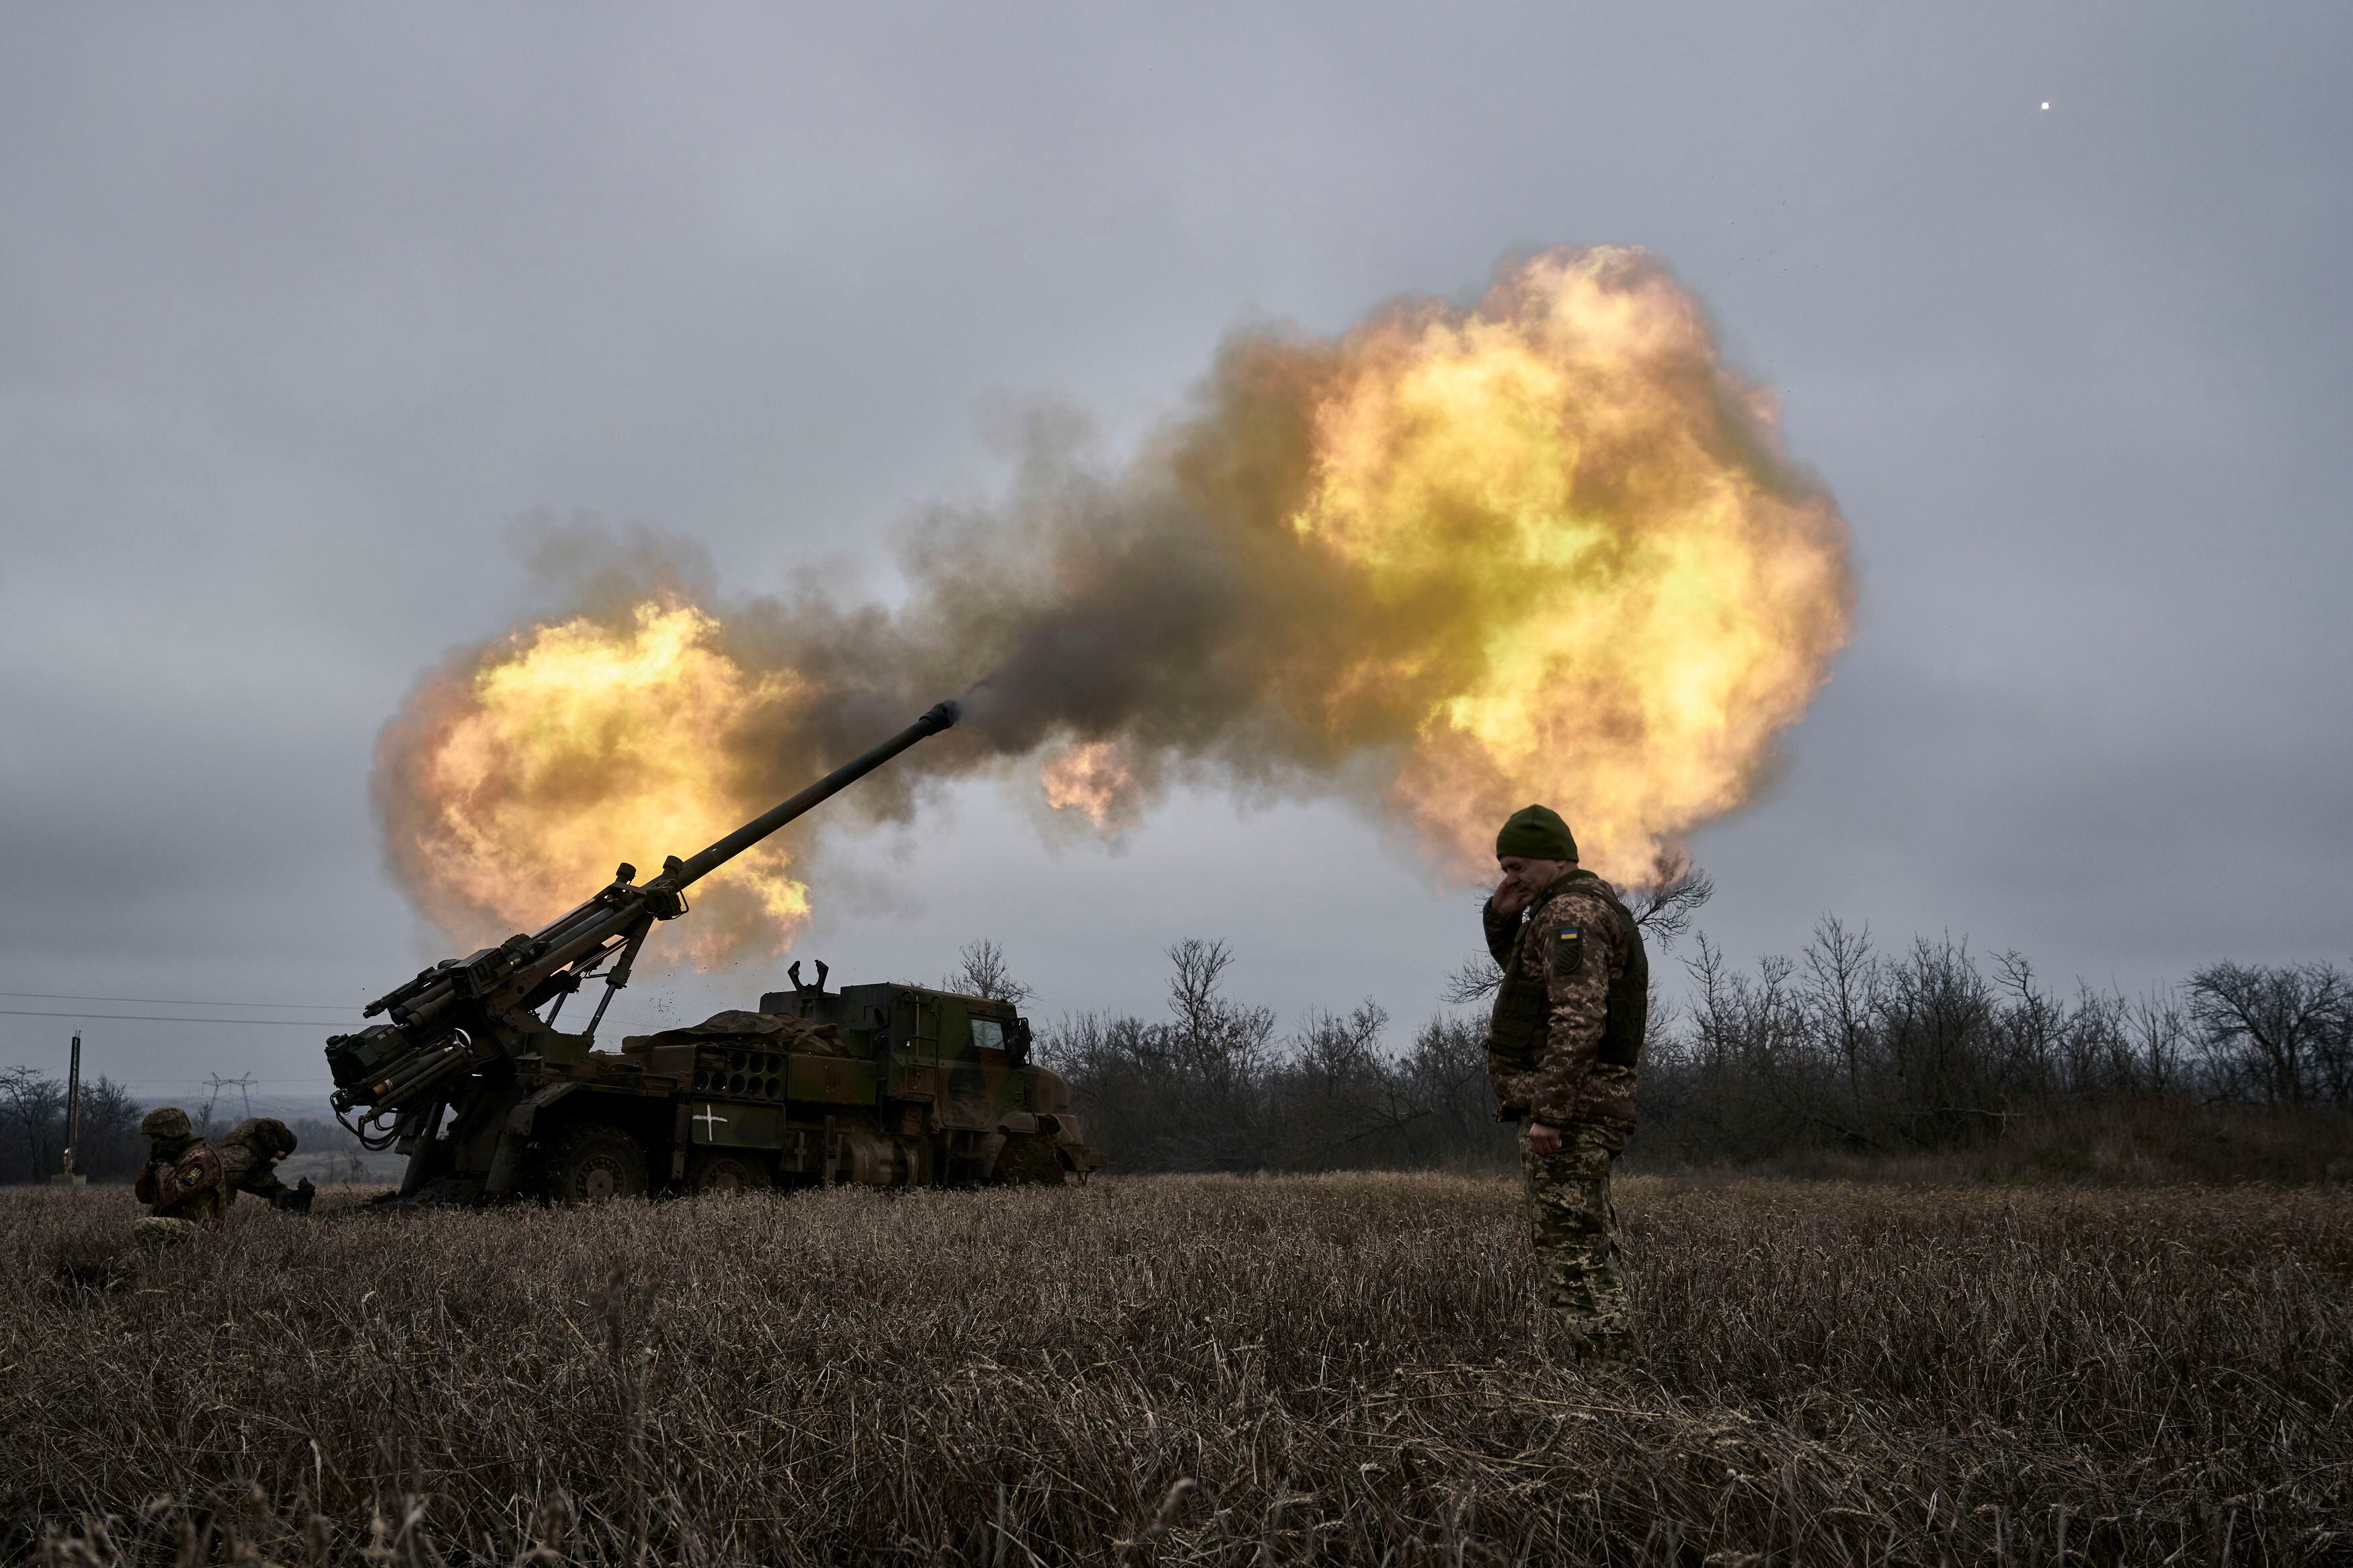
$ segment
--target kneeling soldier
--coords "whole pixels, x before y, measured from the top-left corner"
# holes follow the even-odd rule
[[[248,1194],[268,1200],[274,1208],[307,1213],[316,1194],[314,1184],[306,1178],[297,1187],[289,1187],[277,1176],[276,1164],[297,1149],[297,1135],[281,1121],[272,1118],[248,1118],[219,1140],[217,1148],[228,1192]]]
[[[221,1226],[228,1196],[220,1156],[195,1134],[185,1110],[165,1106],[149,1113],[142,1121],[141,1132],[151,1140],[150,1158],[136,1180],[134,1196],[149,1206],[149,1215],[137,1222],[133,1229],[147,1235],[178,1236]]]
[[[1502,973],[1489,1037],[1491,1079],[1502,1118],[1521,1121],[1525,1192],[1534,1250],[1550,1306],[1582,1364],[1620,1364],[1633,1357],[1633,1333],[1610,1194],[1610,1170],[1633,1125],[1637,1054],[1646,1026],[1648,970],[1640,928],[1609,883],[1577,866],[1577,849],[1566,822],[1548,808],[1534,805],[1512,816],[1496,839],[1502,882],[1482,910],[1486,940]]]

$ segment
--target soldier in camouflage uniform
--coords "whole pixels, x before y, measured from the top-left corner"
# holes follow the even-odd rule
[[[149,1113],[142,1121],[141,1132],[151,1140],[150,1158],[136,1180],[133,1195],[150,1209],[132,1227],[140,1235],[177,1238],[203,1229],[219,1229],[229,1196],[219,1155],[195,1134],[185,1110],[165,1106]]]
[[[248,1118],[219,1140],[216,1146],[228,1192],[249,1194],[268,1201],[275,1208],[304,1213],[311,1209],[316,1188],[307,1177],[295,1187],[289,1187],[277,1176],[276,1164],[297,1148],[297,1135],[283,1121],[274,1118]]]
[[[1578,868],[1574,837],[1558,814],[1535,805],[1513,815],[1497,838],[1503,880],[1482,911],[1487,943],[1503,973],[1489,1032],[1490,1075],[1501,1118],[1520,1122],[1525,1200],[1535,1251],[1551,1310],[1583,1364],[1623,1364],[1634,1353],[1631,1321],[1609,1190],[1611,1168],[1633,1125],[1637,1055],[1646,1021],[1648,973],[1641,930],[1608,882]]]

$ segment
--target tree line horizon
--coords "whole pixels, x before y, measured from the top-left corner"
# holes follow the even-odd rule
[[[1685,858],[1651,888],[1627,892],[1652,953],[1653,991],[1630,1163],[1641,1167],[1749,1165],[1838,1155],[1865,1161],[1951,1154],[2026,1130],[2062,1146],[2042,1152],[2045,1169],[2087,1168],[2093,1124],[2127,1120],[2140,1142],[2205,1142],[2187,1166],[2215,1173],[2353,1176],[2353,973],[2332,963],[2214,963],[2134,997],[2077,981],[2072,995],[2052,989],[2022,952],[1979,955],[1948,934],[1891,950],[1833,914],[1821,917],[1796,958],[1772,953],[1740,970],[1693,923],[1714,883]],[[1445,985],[1440,1011],[1400,1049],[1385,1044],[1392,1016],[1369,998],[1345,1012],[1316,1007],[1287,1036],[1271,1009],[1234,1001],[1225,988],[1234,952],[1222,940],[1187,939],[1170,947],[1166,1017],[1087,1010],[1039,1029],[1039,1058],[1071,1080],[1074,1108],[1120,1171],[1150,1172],[1500,1166],[1515,1161],[1515,1129],[1496,1122],[1485,1070],[1483,1001],[1501,973],[1483,952],[1466,961]],[[969,944],[948,985],[1018,1002],[1028,998],[993,940]],[[1659,984],[1665,959],[1680,964],[1689,994],[1670,999]],[[2306,1148],[2286,1148],[2275,1125],[2294,1122]]]
[[[1652,1002],[1630,1162],[1640,1166],[1738,1166],[1832,1154],[1869,1159],[1947,1153],[2002,1139],[2018,1124],[2121,1113],[2180,1122],[2200,1112],[2320,1120],[2320,1137],[2340,1139],[2353,1111],[2353,973],[2332,963],[2209,963],[2184,981],[2130,996],[2077,983],[2072,996],[2051,988],[2023,953],[1972,954],[1967,939],[1915,937],[1903,949],[1882,948],[1869,931],[1825,914],[1795,958],[1770,953],[1738,970],[1694,922],[1714,885],[1685,860],[1629,902],[1654,952]],[[1369,998],[1345,1011],[1316,1006],[1287,1035],[1273,1009],[1236,1000],[1227,990],[1234,950],[1220,939],[1191,938],[1171,945],[1165,1017],[1115,1010],[1082,1010],[1038,1027],[1038,1059],[1065,1076],[1088,1134],[1124,1173],[1496,1167],[1514,1161],[1514,1129],[1495,1121],[1485,1070],[1483,1001],[1500,973],[1483,952],[1466,961],[1443,987],[1438,1011],[1400,1047],[1388,1044],[1392,1015]],[[0,1184],[42,1180],[58,1170],[65,1141],[65,1085],[22,1065],[0,1071]],[[145,1156],[137,1124],[147,1107],[103,1075],[84,1084],[78,1170],[96,1181],[129,1180]],[[1034,997],[992,938],[967,943],[942,988],[1024,1005]],[[341,1149],[334,1123],[307,1117],[296,1124],[306,1147]],[[1691,984],[1679,999],[1661,994],[1662,959],[1677,963]],[[2224,1150],[2208,1152],[2216,1170],[2232,1168]]]

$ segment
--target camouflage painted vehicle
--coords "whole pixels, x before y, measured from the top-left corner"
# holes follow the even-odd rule
[[[881,1186],[1067,1179],[1102,1163],[1082,1139],[1061,1079],[1028,1063],[1029,1026],[1007,1005],[905,985],[865,985],[828,994],[821,964],[817,984],[766,994],[758,1012],[725,1012],[701,1025],[626,1040],[617,1054],[595,1049],[596,1031],[655,923],[685,915],[691,885],[805,812],[958,719],[951,701],[688,859],[668,858],[660,875],[640,885],[626,863],[609,885],[543,929],[428,968],[364,1009],[385,1021],[327,1041],[335,1112],[368,1149],[395,1148],[409,1160],[399,1196],[413,1201],[493,1201],[520,1194],[585,1202],[675,1185],[699,1189],[844,1180]],[[595,978],[606,994],[582,1032],[556,1027],[565,1003]]]
[[[531,1059],[517,1066],[515,1120],[530,1123],[520,1192],[565,1202],[592,1202],[666,1189],[699,1192],[852,1183],[879,1187],[1048,1183],[1082,1179],[1103,1162],[1084,1142],[1060,1078],[1027,1061],[1029,1026],[1010,1005],[909,985],[866,984],[829,993],[821,983],[764,994],[759,1010],[722,1012],[701,1024],[625,1039],[618,1053],[592,1052],[572,1064]],[[454,1146],[441,1139],[426,1154],[450,1171],[419,1170],[419,1189],[457,1175]]]

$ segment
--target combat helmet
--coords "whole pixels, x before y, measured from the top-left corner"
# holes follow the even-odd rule
[[[141,1133],[153,1141],[164,1142],[186,1140],[193,1137],[193,1129],[187,1114],[180,1108],[166,1105],[151,1111],[143,1119],[140,1125]]]

